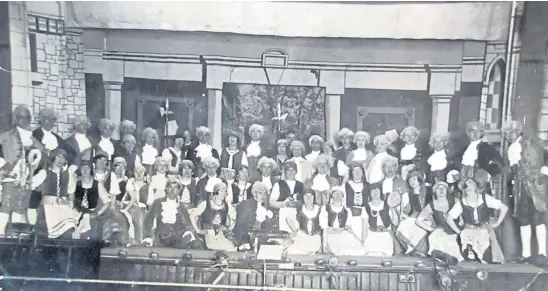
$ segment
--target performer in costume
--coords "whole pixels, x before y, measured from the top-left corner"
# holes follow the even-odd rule
[[[365,240],[365,237],[359,237],[353,232],[351,227],[350,212],[344,205],[344,189],[340,187],[334,187],[331,191],[329,204],[322,207],[320,215],[320,225],[323,230],[323,251],[337,256],[348,255],[354,255],[358,256],[365,255],[365,250],[362,242]],[[364,230],[362,233],[366,233]]]
[[[388,203],[388,196],[384,196],[381,191],[380,184],[371,185],[369,200],[365,205],[365,211],[363,211],[364,225],[364,242],[365,254],[369,256],[391,256],[394,254],[395,242],[391,232],[392,226],[397,227],[399,222],[399,216],[395,208],[391,207]]]
[[[329,171],[328,159],[324,154],[320,154],[313,163],[315,171],[311,178],[304,183],[315,192],[315,202],[321,206],[327,205],[329,201],[330,193],[331,188],[338,185],[338,179],[330,176]]]
[[[255,181],[255,182],[259,181],[263,183],[268,187],[269,191],[269,193],[274,184],[278,181],[276,176],[272,175],[277,166],[276,162],[272,159],[265,156],[264,156],[259,159],[259,160],[257,164],[257,168],[260,174],[260,178],[256,180]]]
[[[344,160],[340,160],[334,156],[335,152],[335,148],[333,142],[325,142],[323,145],[323,154],[327,157],[328,161],[328,165],[330,169],[329,172],[330,176],[338,180],[338,185],[344,185],[348,181],[349,177],[349,172],[348,167],[344,164]]]
[[[122,145],[124,150],[121,150],[121,156],[126,160],[127,164],[127,177],[134,177],[134,173],[135,171],[136,165],[141,165],[141,159],[137,152],[136,153],[135,147],[137,143],[136,139],[133,135],[127,134],[122,135]]]
[[[249,170],[247,166],[241,165],[238,171],[236,178],[233,183],[228,183],[228,194],[227,201],[233,205],[237,205],[247,199],[252,198],[251,189],[252,184],[249,180]]]
[[[120,124],[120,135],[123,136],[127,134],[127,135],[131,135],[135,136],[135,132],[137,128],[136,124],[132,121],[124,119]]]
[[[352,142],[354,138],[354,134],[350,129],[346,128],[342,128],[337,134],[335,140],[339,143],[338,145],[339,147],[336,152],[335,155],[336,158],[342,161],[347,161],[347,157],[353,149],[352,146]]]
[[[154,147],[158,142],[158,135],[157,131],[152,128],[145,128],[142,133],[141,138],[144,144],[139,152],[141,160],[141,164],[147,169],[147,174],[150,178],[153,174],[154,176],[153,166],[155,163],[158,156],[158,150]]]
[[[150,210],[147,214],[144,221],[144,237],[143,244],[151,246],[167,247],[183,249],[202,249],[202,243],[198,240],[187,209],[178,200],[178,193],[181,189],[179,182],[175,179],[171,179],[166,182],[165,188],[166,190],[166,196],[162,198],[155,200]],[[153,231],[154,224],[156,224],[156,229]]]
[[[218,151],[209,144],[211,135],[209,128],[201,126],[196,129],[196,135],[199,141],[198,145],[193,149],[189,151],[187,159],[192,160],[195,165],[195,169],[204,168],[200,164],[205,158],[212,157],[219,160],[219,155]],[[200,177],[201,172],[195,172],[196,176]]]
[[[313,163],[316,159],[321,153],[323,146],[324,140],[321,136],[317,135],[312,135],[309,139],[309,145],[311,149],[311,153],[307,154],[305,157],[306,160]]]
[[[91,161],[94,155],[93,150],[92,140],[88,137],[88,130],[91,125],[91,123],[88,117],[81,115],[76,115],[73,120],[73,125],[75,133],[71,136],[65,140],[66,148],[68,156],[68,161],[69,165],[79,165],[82,160],[86,160]]]
[[[245,148],[246,153],[250,170],[251,180],[255,181],[260,179],[261,174],[259,173],[257,165],[260,158],[267,155],[266,148],[261,143],[261,139],[264,134],[264,127],[258,124],[254,124],[249,127],[249,135],[251,139],[250,143]]]
[[[389,138],[384,135],[379,135],[374,138],[373,143],[376,148],[376,153],[369,164],[367,168],[366,177],[367,177],[367,181],[371,184],[380,182],[384,177],[382,169],[383,160],[390,156],[387,151],[387,150],[391,143]]]
[[[296,140],[291,143],[291,146],[292,158],[289,160],[294,162],[297,166],[297,171],[296,180],[302,182],[303,182],[312,174],[307,171],[311,170],[312,169],[307,169],[306,163],[306,159],[302,156],[305,150],[305,147],[303,143],[297,140]]]
[[[229,238],[234,225],[234,221],[236,217],[236,213],[231,204],[226,202],[227,192],[227,185],[222,182],[215,185],[211,200],[202,201],[192,213],[190,217],[193,226],[199,235],[204,235],[206,247],[212,250],[236,251],[236,248],[233,243]]]
[[[446,221],[453,231],[459,234],[461,241],[461,250],[464,254],[466,260],[485,262],[483,258],[486,250],[496,242],[492,242],[496,237],[490,235],[488,228],[496,228],[500,225],[509,208],[499,200],[490,195],[481,192],[473,178],[467,178],[464,183],[464,194],[462,200],[454,205],[449,212]],[[491,210],[499,210],[499,215],[495,223],[490,222]],[[465,228],[461,231],[454,221],[462,215],[463,222]]]
[[[370,184],[366,182],[365,175],[365,171],[362,164],[358,163],[353,163],[350,167],[350,178],[345,185],[346,201],[346,206],[351,210],[352,216],[357,216],[361,217],[363,208],[368,200],[370,188]]]
[[[197,182],[198,201],[209,200],[211,195],[213,191],[214,186],[222,181],[218,176],[218,169],[220,164],[219,161],[211,156],[204,158],[200,163],[205,171],[205,176]]]
[[[438,250],[457,258],[458,261],[463,261],[464,259],[457,241],[457,235],[446,222],[449,210],[453,207],[455,203],[459,203],[453,196],[449,195],[447,183],[440,181],[434,185],[434,197],[433,201],[423,208],[416,220],[417,225],[428,232],[428,243],[429,247],[428,254],[431,255],[434,250]]]
[[[167,182],[168,176],[169,165],[169,161],[161,157],[156,157],[153,167],[154,174],[151,176],[149,184],[147,206],[150,207],[155,200],[161,198],[165,196],[165,186]]]
[[[245,151],[239,149],[240,145],[240,134],[235,131],[228,131],[226,135],[225,145],[226,147],[222,149],[220,157],[220,166],[222,170],[222,168],[231,169],[235,171],[239,169],[241,165],[247,166],[248,164],[247,156]]]
[[[174,138],[173,145],[167,148],[162,151],[162,157],[169,161],[171,168],[178,172],[180,171],[181,162],[186,158],[187,154],[184,150],[184,138],[178,134],[173,137]]]
[[[183,160],[181,164],[181,172],[180,183],[182,188],[179,199],[182,204],[191,212],[198,205],[199,199],[197,188],[197,183],[193,175],[194,164],[189,160]]]
[[[407,175],[410,171],[415,170],[424,171],[423,158],[422,148],[416,145],[417,140],[421,132],[416,128],[411,126],[403,129],[400,135],[401,140],[403,140],[405,144],[399,152],[400,168],[400,174],[403,180],[407,180]]]
[[[81,213],[79,224],[81,228],[77,230],[81,239],[90,239],[92,234],[91,229],[87,230],[83,226],[90,227],[92,225],[91,214],[95,211],[98,204],[99,196],[99,182],[93,178],[93,165],[91,161],[83,160],[76,172],[77,177],[73,205],[74,209]]]
[[[142,165],[138,164],[135,169],[135,177],[129,178],[125,184],[125,192],[121,198],[122,204],[122,212],[129,214],[128,220],[131,224],[129,229],[132,242],[139,243],[143,240],[143,232],[142,228],[146,211],[146,200],[141,198],[141,190],[147,186],[147,183],[145,179],[146,175],[146,170]],[[121,157],[116,159],[122,159]]]
[[[100,139],[97,142],[97,150],[101,150],[107,153],[109,159],[113,159],[114,156],[119,156],[121,151],[121,146],[119,142],[111,139],[112,134],[116,128],[115,122],[111,120],[102,118],[99,122],[99,125],[98,125],[101,135]]]
[[[545,265],[547,260],[546,245],[546,226],[545,222],[547,209],[546,204],[546,179],[544,176],[548,174],[544,163],[545,153],[541,142],[536,138],[530,138],[522,135],[523,126],[520,122],[514,121],[504,122],[502,129],[503,137],[510,143],[506,155],[511,171],[509,178],[513,181],[511,189],[511,193],[514,201],[514,211],[513,215],[520,226],[520,231],[522,250],[521,257],[517,260],[521,263],[526,261],[540,265]],[[538,258],[533,257],[531,253],[532,226],[535,227],[536,238],[538,247]]]
[[[39,141],[34,138],[30,129],[31,115],[29,110],[24,106],[18,106],[13,110],[14,128],[8,131],[0,133],[0,146],[2,150],[2,156],[5,162],[3,169],[6,174],[2,181],[2,204],[0,207],[0,235],[4,235],[6,226],[11,216],[11,222],[26,222],[25,216],[28,208],[31,195],[31,191],[38,186],[33,184],[33,177],[36,170],[38,169],[41,157],[46,150]]]
[[[277,167],[276,176],[279,176],[279,179],[283,179],[283,165],[286,161],[290,159],[289,149],[289,145],[287,140],[285,139],[281,139],[277,141],[276,146],[276,155],[274,158],[277,163]]]
[[[361,131],[357,131],[354,136],[354,141],[356,148],[347,155],[346,161],[346,165],[350,165],[353,162],[360,162],[366,170],[367,169],[374,155],[371,151],[367,149],[367,145],[370,141],[370,136],[367,132]]]
[[[427,162],[429,168],[427,172],[426,180],[430,185],[434,185],[437,181],[446,181],[446,177],[448,173],[453,167],[452,160],[448,158],[446,147],[448,143],[448,138],[449,138],[447,134],[434,134],[430,137],[429,144],[433,151],[428,157]]]
[[[424,239],[427,232],[416,224],[416,218],[425,206],[430,202],[424,180],[424,175],[418,171],[413,171],[408,174],[408,178],[407,182],[409,186],[409,192],[402,194],[400,223],[396,231],[396,236],[406,250],[405,253],[409,255],[417,255],[421,256],[427,253],[426,241]]]
[[[321,207],[314,203],[314,194],[307,190],[303,197],[303,205],[298,207],[298,209],[293,216],[287,218],[287,223],[291,231],[291,244],[287,247],[286,252],[289,254],[308,255],[317,253],[321,251],[322,245],[320,221],[320,213]]]
[[[274,184],[269,199],[270,205],[274,214],[274,221],[277,221],[279,226],[279,230],[284,231],[289,231],[294,230],[287,224],[286,219],[295,215],[296,215],[295,209],[302,203],[302,196],[304,192],[304,183],[295,180],[297,172],[297,166],[295,162],[291,161],[288,161],[283,165],[284,179]]]
[[[46,150],[45,153],[45,157],[41,159],[39,170],[48,167],[46,161],[49,161],[49,154],[54,150],[60,147],[65,149],[64,140],[56,134],[52,130],[56,123],[57,119],[55,112],[49,108],[43,108],[39,114],[39,121],[40,127],[36,128],[32,133],[33,137],[41,143]],[[34,190],[32,192],[27,213],[27,219],[30,224],[36,224],[37,216],[37,208],[39,207],[41,200],[41,192]]]
[[[393,130],[385,131],[384,136],[388,137],[390,143],[387,148],[387,153],[392,156],[398,158],[400,157],[400,151],[403,147],[402,144],[402,140],[400,139],[400,135],[396,129],[391,129]]]
[[[270,229],[272,228],[272,223],[273,213],[265,207],[265,202],[267,202],[269,192],[268,187],[261,182],[256,182],[252,187],[251,191],[254,198],[245,200],[238,205],[236,209],[237,215],[234,230],[234,238],[239,250],[250,250],[252,246],[253,242],[251,242],[249,233],[253,230]]]

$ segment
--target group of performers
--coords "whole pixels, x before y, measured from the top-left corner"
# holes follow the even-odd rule
[[[0,215],[0,236],[8,232],[6,226],[21,223],[35,224],[39,234],[51,238],[101,239],[124,245],[142,244],[177,248],[234,251],[252,250],[256,241],[249,236],[253,230],[287,232],[287,237],[263,242],[283,245],[288,254],[330,253],[336,255],[391,256],[395,255],[426,256],[436,251],[450,255],[461,261],[502,262],[504,258],[494,230],[499,227],[510,208],[492,195],[491,183],[506,170],[512,182],[513,214],[519,223],[522,247],[520,262],[544,262],[546,258],[546,230],[544,215],[546,211],[544,149],[540,141],[522,136],[522,125],[516,121],[503,124],[502,133],[509,145],[503,156],[493,145],[483,141],[484,127],[478,121],[467,125],[467,145],[459,151],[447,151],[449,139],[447,134],[432,134],[427,145],[418,144],[419,131],[412,126],[372,138],[367,132],[341,128],[333,144],[319,135],[309,136],[307,146],[296,133],[289,133],[272,147],[263,142],[264,127],[256,124],[249,126],[249,141],[243,147],[240,132],[226,132],[222,150],[210,146],[210,130],[202,125],[194,131],[184,130],[172,138],[170,147],[158,148],[158,132],[151,128],[144,129],[137,141],[135,123],[125,120],[119,126],[121,140],[110,138],[118,126],[107,118],[100,121],[94,135],[88,117],[78,115],[74,120],[74,134],[65,140],[51,131],[57,121],[55,111],[46,108],[40,112],[38,129],[30,130],[31,116],[27,108],[20,106],[14,110],[14,128],[0,135],[1,154],[0,173],[2,180]],[[532,256],[531,241],[534,229],[539,255]]]

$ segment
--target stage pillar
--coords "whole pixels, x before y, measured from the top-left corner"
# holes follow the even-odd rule
[[[122,101],[121,92],[122,82],[104,81],[105,93],[105,118],[109,119],[115,122],[116,128],[111,136],[115,140],[120,140],[120,136],[119,127],[121,121],[122,105]]]
[[[220,151],[222,148],[222,90],[216,89],[208,89],[208,127],[211,132],[211,145],[216,149]]]
[[[335,71],[328,70],[320,72],[319,86],[326,87],[326,100],[325,104],[326,124],[326,135],[325,140],[334,142],[335,145],[338,146],[338,141],[335,141],[334,138],[340,128],[341,102],[341,98],[345,92],[345,71]]]
[[[441,133],[441,134],[449,132],[449,122],[450,108],[451,100],[452,96],[448,95],[431,95],[432,100],[433,104],[432,109],[432,127],[431,132],[434,133]]]

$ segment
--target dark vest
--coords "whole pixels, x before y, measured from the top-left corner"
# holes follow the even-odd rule
[[[333,228],[334,222],[337,219],[339,223],[339,227],[342,228],[346,226],[346,224],[348,216],[348,212],[346,208],[343,208],[342,212],[337,213],[332,210],[331,205],[327,205],[326,208],[328,215],[328,226]]]
[[[286,180],[281,180],[278,182],[280,195],[277,201],[284,201],[288,198],[292,196],[292,194],[290,188]],[[303,197],[304,185],[302,182],[296,181],[293,193],[297,196],[297,200],[302,202],[303,201]]]
[[[198,201],[197,188],[196,182],[194,178],[192,178],[190,183],[189,185],[185,185],[181,184],[182,187],[180,193],[181,197],[185,188],[188,189],[190,197],[191,204],[194,206],[197,206]]]
[[[301,230],[307,234],[312,236],[317,234],[322,231],[320,225],[319,220],[320,212],[319,210],[315,217],[311,218],[309,218],[303,213],[302,208],[297,212],[297,219],[299,223],[300,227],[300,231]],[[312,224],[310,231],[309,231],[307,226],[310,221]]]
[[[484,201],[477,209],[478,214],[478,218],[477,222],[474,218],[474,208],[470,206],[465,205],[462,201],[460,202],[463,210],[462,215],[463,221],[464,219],[464,224],[469,225],[473,225],[480,226],[488,222],[490,218],[491,210],[487,207],[485,198],[485,194],[483,194],[483,201]]]
[[[232,198],[233,204],[235,204],[239,203],[240,188],[237,185],[237,183],[232,183],[234,184],[231,184],[233,199]],[[251,190],[252,187],[248,187],[246,191],[247,193],[244,200],[248,199],[252,197]],[[250,183],[248,182],[248,184],[252,184]]]
[[[171,165],[172,167],[176,167],[178,163],[179,161],[179,163],[184,159],[185,155],[184,151],[181,151],[181,156],[179,157],[170,147],[168,150],[172,157],[171,161]]]
[[[359,207],[363,206],[368,203],[369,195],[369,185],[368,183],[364,181],[363,183],[362,198],[362,204],[360,205],[354,205],[354,200],[356,193],[348,181],[345,185],[346,195],[346,202],[348,207],[358,206]]]
[[[241,167],[243,155],[244,151],[240,150],[235,154],[233,156],[233,161],[231,169],[237,170]],[[230,156],[226,148],[223,148],[221,152],[220,161],[220,167],[223,168],[228,168],[228,165]]]
[[[225,202],[222,209],[214,209],[211,205],[212,201],[207,201],[205,210],[204,211],[200,218],[201,218],[202,228],[206,229],[211,228],[213,227],[213,223],[216,216],[219,215],[221,220],[220,225],[226,225],[227,220],[228,208],[228,204]]]
[[[387,203],[385,201],[384,203],[384,207],[380,211],[376,211],[372,210],[370,205],[367,203],[365,204],[365,208],[368,215],[369,227],[371,230],[376,231],[380,231],[380,229],[378,229],[377,220],[380,217],[385,228],[389,227],[391,223],[390,215],[389,213],[390,209]]]
[[[125,159],[127,164],[127,168],[129,175],[129,176],[133,177],[135,168],[135,161],[137,157],[137,153],[134,151],[125,156]]]
[[[82,182],[79,181],[77,184],[74,199],[74,207],[78,210],[82,212],[89,212],[89,210],[97,207],[99,196],[98,192],[99,182],[94,180],[91,189],[84,189],[82,186]],[[84,209],[82,206],[82,202],[84,198],[86,190],[87,190],[87,196],[88,208]]]
[[[431,208],[433,213],[433,219],[436,225],[439,227],[443,228],[444,231],[448,234],[454,234],[454,232],[448,225],[446,220],[446,216],[444,212],[436,210],[434,207],[433,202],[431,202],[430,205]],[[453,209],[452,208],[455,203],[454,198],[448,198],[449,202],[449,209]]]
[[[347,157],[352,150],[352,147],[350,147],[347,149],[346,149],[342,147],[338,149],[337,150],[335,153],[335,157],[339,160],[346,161]]]
[[[335,158],[334,160],[334,164],[330,169],[330,173],[329,171],[330,176],[335,178],[339,179],[340,177],[339,173],[338,168],[339,159]]]
[[[43,195],[53,196],[57,196],[58,190],[58,186],[61,193],[59,193],[60,197],[65,197],[67,196],[69,176],[68,171],[63,171],[60,176],[59,186],[57,184],[58,179],[58,175],[49,168],[46,172],[46,179],[43,185],[42,192]]]

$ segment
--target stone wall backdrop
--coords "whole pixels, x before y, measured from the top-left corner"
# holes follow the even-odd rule
[[[85,78],[83,64],[83,46],[82,31],[74,30],[64,31],[64,21],[61,17],[55,18],[48,16],[29,14],[28,19],[31,69],[34,103],[33,114],[37,117],[41,108],[48,107],[53,109],[58,113],[57,133],[64,137],[69,136],[72,131],[71,121],[74,116],[86,113],[85,85]]]

